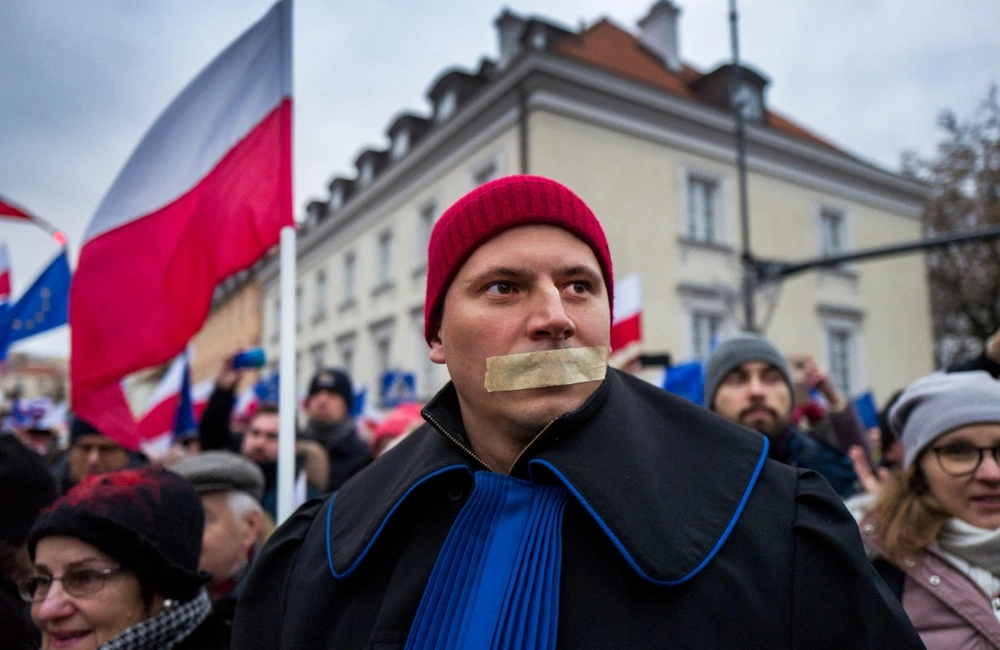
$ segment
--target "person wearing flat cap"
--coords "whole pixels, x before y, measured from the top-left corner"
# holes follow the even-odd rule
[[[883,485],[870,512],[861,521],[862,537],[876,566],[899,599],[928,649],[1000,648],[1000,382],[983,371],[931,375],[917,380],[905,389],[889,412],[890,425],[903,441],[905,467]]]
[[[821,476],[769,460],[767,438],[607,365],[614,277],[605,232],[589,207],[566,186],[539,176],[511,176],[485,183],[454,204],[437,221],[429,241],[424,320],[430,360],[447,366],[451,381],[423,409],[424,424],[327,498],[302,505],[272,536],[249,574],[234,620],[234,648],[299,648],[530,649],[583,648],[920,648],[920,639],[864,554],[856,522]]]
[[[199,569],[212,576],[208,586],[215,613],[225,620],[231,622],[247,571],[255,557],[264,514],[260,501],[264,493],[265,481],[262,470],[253,462],[240,454],[227,451],[208,451],[181,460],[171,466],[170,470],[188,479],[199,493],[205,514],[205,523]]]
[[[791,417],[795,392],[786,360],[771,342],[757,335],[745,333],[726,339],[714,350],[706,362],[704,395],[706,407],[732,421],[756,430],[769,438],[769,457],[791,466],[815,471],[825,478],[839,495],[845,499],[859,492],[860,486],[851,461],[846,452],[800,431],[792,424]]]

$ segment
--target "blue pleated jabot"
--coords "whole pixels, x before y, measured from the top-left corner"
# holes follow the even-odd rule
[[[476,472],[474,489],[452,528],[440,552],[420,604],[406,643],[406,649],[448,650],[497,649],[549,650],[555,647],[558,616],[560,574],[562,549],[561,526],[568,492],[561,486],[546,486],[490,472]]]

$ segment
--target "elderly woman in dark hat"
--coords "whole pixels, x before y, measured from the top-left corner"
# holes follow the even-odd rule
[[[167,470],[142,468],[87,477],[41,514],[29,533],[28,548],[35,572],[17,581],[21,596],[31,603],[31,615],[42,634],[42,649],[79,650],[211,649],[228,647],[228,628],[211,614],[211,603],[204,586],[207,577],[198,571],[204,515],[198,494],[187,480]]]

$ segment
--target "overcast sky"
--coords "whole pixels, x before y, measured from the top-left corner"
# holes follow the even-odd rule
[[[0,195],[18,202],[64,230],[75,247],[95,209],[135,145],[170,101],[216,54],[266,12],[271,0],[167,0],[140,2],[124,0],[2,0],[0,10]],[[769,77],[768,104],[849,151],[892,170],[898,170],[901,153],[908,148],[930,156],[941,136],[935,117],[947,107],[969,117],[992,84],[1000,82],[1000,2],[993,0],[932,1],[928,0],[740,0],[741,57]],[[353,174],[353,159],[366,146],[386,146],[385,129],[403,108],[427,113],[426,90],[442,70],[455,65],[474,68],[482,56],[496,57],[495,17],[507,6],[516,13],[547,18],[573,28],[605,17],[630,30],[646,14],[653,0],[447,0],[346,2],[334,0],[296,0],[294,12],[295,198],[298,213],[310,198],[326,198],[326,185],[333,174]],[[676,0],[681,7],[680,48],[683,60],[707,72],[730,57],[727,0]],[[18,295],[57,250],[46,235],[32,227],[0,220],[0,237],[12,249],[14,295]],[[21,349],[65,355],[68,337],[64,329],[20,344]]]

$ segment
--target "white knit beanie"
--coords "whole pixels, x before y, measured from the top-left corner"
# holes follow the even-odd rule
[[[986,423],[1000,423],[1000,382],[984,371],[937,373],[919,379],[906,388],[890,411],[889,420],[894,431],[901,436],[905,452],[904,466],[908,468],[925,448],[938,438],[951,431],[964,426]]]

